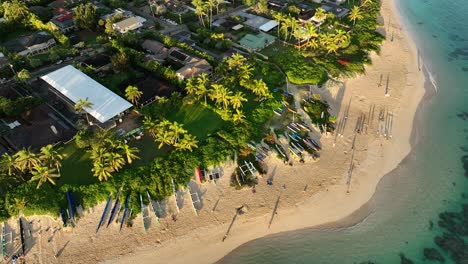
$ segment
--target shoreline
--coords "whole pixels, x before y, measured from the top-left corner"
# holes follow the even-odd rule
[[[279,215],[270,229],[260,228],[264,226],[265,216],[257,217],[253,219],[245,219],[240,223],[236,223],[235,231],[224,243],[219,239],[225,231],[225,226],[215,228],[202,236],[186,236],[177,238],[154,248],[143,249],[132,254],[109,260],[102,263],[126,263],[137,258],[142,263],[150,263],[151,259],[162,259],[169,263],[182,263],[196,259],[196,263],[212,263],[218,261],[241,245],[256,239],[279,233],[307,228],[343,227],[360,222],[369,214],[368,204],[375,192],[378,184],[383,177],[394,169],[410,152],[412,145],[413,122],[419,105],[422,101],[425,91],[424,85],[426,78],[422,71],[417,72],[417,50],[415,44],[406,27],[402,27],[402,20],[401,15],[397,9],[396,0],[382,2],[381,16],[386,17],[384,13],[389,13],[392,17],[390,25],[385,20],[384,27],[392,27],[392,21],[398,21],[396,27],[401,27],[403,45],[409,45],[408,51],[411,55],[410,61],[405,62],[411,66],[416,66],[409,73],[416,76],[414,84],[407,84],[401,96],[406,98],[406,102],[400,102],[399,107],[405,106],[404,112],[400,112],[398,116],[407,115],[406,120],[399,119],[394,139],[398,138],[384,150],[383,163],[373,165],[384,165],[374,167],[379,171],[372,175],[362,173],[363,165],[368,159],[359,164],[358,172],[359,182],[351,186],[352,198],[347,196],[345,190],[346,186],[342,183],[331,186],[328,191],[320,191],[291,208],[279,208]],[[348,99],[346,95],[342,99],[340,108],[344,109]],[[386,40],[382,49],[389,44],[390,40]],[[193,244],[199,245],[203,243],[204,247],[194,247]],[[321,216],[317,218],[316,212],[322,212]],[[411,86],[418,89],[409,92]],[[353,79],[344,81],[353,83]],[[371,142],[368,148],[374,147]],[[366,184],[359,184],[366,180]],[[347,202],[341,204],[341,200]],[[364,78],[361,75],[358,79]],[[398,151],[398,155],[393,154]],[[306,223],[305,219],[310,219]]]
[[[384,41],[379,55],[372,54],[372,66],[366,66],[366,74],[350,79],[344,79],[344,91],[337,86],[315,91],[330,103],[332,111],[340,118],[348,105],[348,101],[352,100],[348,123],[343,137],[338,137],[335,145],[334,136],[320,136],[323,147],[321,160],[314,162],[308,161],[304,164],[295,163],[292,167],[283,165],[278,159],[270,158],[268,164],[269,177],[274,178],[274,186],[266,185],[267,177],[260,178],[255,194],[250,189],[236,190],[229,186],[229,176],[234,167],[228,164],[224,169],[225,175],[217,185],[209,183],[198,186],[203,207],[195,217],[190,202],[185,199],[175,222],[170,219],[170,214],[175,212],[171,205],[174,201],[174,197],[167,198],[167,215],[158,227],[154,222],[145,234],[140,214],[133,221],[133,227],[118,231],[117,225],[113,224],[96,235],[94,231],[105,204],[88,209],[76,227],[62,229],[59,222],[49,217],[35,217],[33,229],[42,230],[43,224],[52,229],[52,239],[46,234],[34,238],[37,245],[29,251],[27,262],[42,263],[45,256],[47,263],[130,263],[136,260],[140,263],[154,263],[156,259],[163,263],[184,263],[188,261],[199,263],[215,263],[244,243],[270,235],[307,228],[339,228],[358,223],[370,214],[369,204],[381,179],[398,166],[411,151],[415,130],[414,124],[415,116],[425,94],[426,79],[422,71],[418,71],[417,49],[408,29],[402,25],[403,20],[397,8],[396,0],[382,0],[381,17],[386,19],[382,29],[387,29],[388,40]],[[367,114],[371,104],[376,105],[374,128],[370,123],[369,134],[356,136],[356,155],[351,155],[354,123],[363,113]],[[379,109],[392,112],[395,117],[391,139],[387,140],[376,134],[378,123]],[[390,76],[390,97],[385,97],[385,87],[376,84],[382,81],[382,75]],[[351,161],[356,164],[348,194],[346,180]],[[235,208],[245,205],[246,213],[233,219]],[[221,242],[232,221],[232,228],[226,240]],[[278,200],[279,204],[277,214],[271,216]],[[60,258],[52,258],[58,251]]]

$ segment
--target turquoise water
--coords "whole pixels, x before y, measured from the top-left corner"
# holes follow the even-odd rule
[[[446,259],[446,263],[455,263],[448,255],[435,245],[434,238],[444,232],[438,227],[439,213],[446,211],[460,211],[462,203],[468,204],[468,200],[462,200],[462,192],[468,193],[468,179],[463,168],[462,156],[466,154],[462,148],[468,149],[468,120],[464,120],[459,115],[468,109],[468,0],[399,0],[398,7],[405,19],[405,26],[412,32],[427,68],[436,82],[437,94],[434,87],[428,85],[426,96],[418,111],[413,133],[413,149],[409,156],[393,171],[380,182],[376,194],[370,202],[370,215],[360,223],[348,228],[319,230],[309,229],[274,235],[244,244],[222,259],[220,263],[357,263],[368,261],[379,263],[400,263],[400,252],[416,263],[435,263],[424,258],[423,249],[429,246],[438,249]],[[434,225],[431,229],[431,220]]]

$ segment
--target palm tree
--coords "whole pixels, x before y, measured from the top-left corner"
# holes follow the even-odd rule
[[[90,109],[93,105],[93,103],[88,100],[88,98],[84,99],[86,100],[80,99],[79,99],[77,103],[74,105],[75,109],[78,113],[82,114],[85,109],[86,108]],[[87,112],[85,112],[88,123],[88,124],[90,123],[89,120]]]
[[[205,4],[203,0],[192,0],[192,4],[195,8],[196,9],[195,12],[199,19],[200,23],[203,27],[205,27],[204,20],[204,18],[202,17],[206,16],[206,8]]]
[[[279,30],[284,32],[284,40],[286,41],[288,37],[289,31],[289,29],[291,25],[291,21],[290,16],[286,17],[283,17],[283,19],[282,23]]]
[[[185,89],[188,95],[191,95],[196,94],[197,90],[198,90],[198,86],[196,84],[196,79],[193,77],[192,77],[188,79],[186,84]]]
[[[236,112],[233,114],[232,119],[234,123],[238,123],[242,122],[245,118],[245,115],[244,115],[242,110],[236,109]]]
[[[315,24],[313,23],[307,23],[305,26],[305,33],[307,37],[307,46],[309,46],[310,39],[318,37],[318,33],[317,33]]]
[[[353,21],[353,27],[355,24],[356,20],[359,20],[363,18],[363,14],[362,16],[361,11],[359,7],[360,6],[354,6],[351,10],[348,16],[351,21]]]
[[[146,116],[145,117],[143,121],[143,125],[144,129],[148,131],[153,138],[156,136],[157,130],[157,126],[156,124],[150,117]]]
[[[134,104],[138,104],[137,103],[141,97],[143,93],[137,88],[139,87],[133,86],[128,86],[125,90],[125,94],[126,98]]]
[[[14,156],[15,162],[16,160],[16,165],[15,165],[17,169],[23,172],[27,171],[31,172],[33,168],[33,167],[38,166],[40,162],[37,156],[34,152],[32,152],[30,148],[26,148],[28,149],[23,149],[17,152]]]
[[[135,147],[131,147],[127,144],[123,143],[124,144],[120,144],[118,148],[119,149],[121,150],[122,154],[126,159],[128,164],[131,164],[135,159],[139,159],[139,157],[135,154],[139,152],[139,149]]]
[[[51,143],[50,145],[45,146],[40,149],[40,154],[41,154],[39,158],[41,161],[45,162],[46,165],[51,166],[55,166],[60,176],[61,159],[62,160],[64,159],[63,155],[58,152]]]
[[[112,168],[111,168],[108,166],[99,161],[95,161],[97,162],[93,162],[93,166],[92,171],[94,176],[98,177],[98,179],[99,181],[106,180],[111,177],[111,172],[113,172]]]
[[[253,67],[249,64],[246,63],[238,67],[238,77],[240,81],[241,86],[243,82],[248,82],[253,75]]]
[[[242,102],[248,101],[247,100],[242,92],[237,92],[237,93],[230,97],[230,103],[234,109],[238,109],[238,108],[242,107]]]
[[[361,6],[367,6],[369,4],[373,3],[373,0],[361,0]]]
[[[266,84],[262,79],[254,80],[250,88],[253,93],[258,96],[268,96],[269,92],[268,86]]]
[[[108,152],[104,154],[104,165],[106,165],[114,171],[119,171],[125,164],[125,160],[121,154],[114,152]]]
[[[174,145],[178,150],[187,150],[192,151],[194,147],[195,148],[198,147],[198,142],[196,139],[196,137],[190,134],[185,134],[183,138],[181,138],[181,140]]]
[[[245,57],[238,53],[234,53],[227,61],[228,67],[229,70],[233,70],[233,69],[238,67],[239,66],[244,65],[247,61],[247,59]]]
[[[199,97],[201,97],[203,96],[205,100],[205,105],[207,105],[207,95],[208,91],[207,87],[208,81],[208,76],[206,73],[202,73],[198,78],[197,76],[197,88],[198,88],[195,94]]]
[[[57,172],[56,174],[56,169],[45,166],[43,166],[37,165],[39,166],[35,166],[32,172],[32,177],[30,181],[38,181],[37,189],[39,189],[42,185],[43,184],[48,181],[49,182],[53,185],[56,185],[54,178],[59,178],[60,176]]]
[[[16,171],[17,167],[15,156],[10,155],[7,153],[5,153],[1,156],[0,161],[0,170],[3,174],[4,173],[9,176],[13,176],[13,175]]]
[[[177,122],[173,122],[169,127],[169,129],[172,133],[173,137],[172,144],[175,144],[179,139],[180,135],[187,133],[187,130],[183,129],[182,125],[178,124]]]
[[[209,18],[209,23],[210,29],[212,28],[213,16],[213,9],[216,5],[216,0],[206,0],[206,4],[207,8],[209,8],[210,15]]]
[[[155,141],[159,143],[158,147],[159,149],[166,144],[170,145],[174,137],[172,131],[169,131],[167,128],[163,130],[159,130],[155,138]]]
[[[273,17],[277,23],[278,24],[277,27],[277,32],[279,38],[280,36],[280,28],[282,24],[285,19],[285,16],[280,12],[278,12],[274,14]]]
[[[318,21],[322,21],[327,18],[327,14],[325,10],[322,8],[317,8],[315,15],[314,13],[314,18]]]

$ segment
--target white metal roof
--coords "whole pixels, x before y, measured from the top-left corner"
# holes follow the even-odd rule
[[[41,77],[45,81],[54,88],[74,103],[77,103],[81,99],[83,100],[88,99],[92,104],[92,108],[85,108],[84,110],[100,122],[103,123],[132,107],[132,104],[122,98],[77,69],[70,65],[68,65]]]
[[[267,32],[276,27],[279,24],[276,21],[272,20],[269,21],[261,26],[260,27],[259,29],[262,31]]]

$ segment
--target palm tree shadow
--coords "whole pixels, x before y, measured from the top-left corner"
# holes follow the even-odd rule
[[[62,248],[57,252],[56,257],[60,257],[63,252],[69,243],[70,241],[69,239]]]

